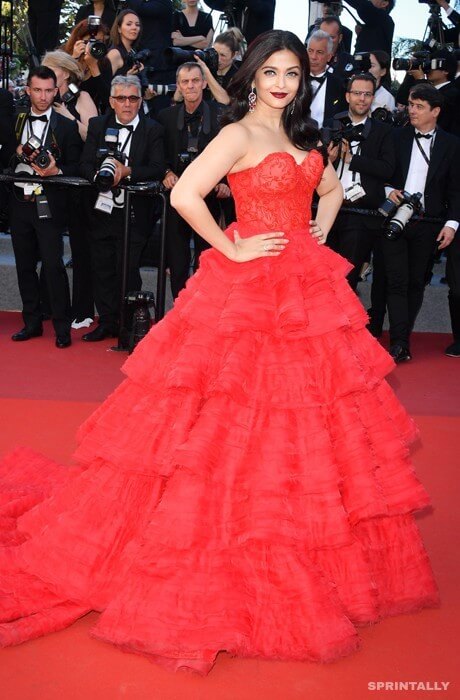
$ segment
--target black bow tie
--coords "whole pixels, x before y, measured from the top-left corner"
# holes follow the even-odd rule
[[[352,125],[353,132],[361,135],[364,129],[365,125],[364,123],[360,123],[362,124]]]
[[[41,121],[46,123],[48,120],[47,116],[45,115],[38,116],[30,115],[29,114],[29,119],[31,122],[36,121]]]
[[[315,81],[319,83],[319,87],[320,86],[325,82],[327,76],[326,75],[320,76],[312,76],[311,74],[310,79],[311,82]]]
[[[415,138],[418,139],[424,138],[426,139],[430,139],[434,136],[433,135],[432,133],[423,134],[419,132],[416,132],[415,134]]]
[[[117,123],[116,125],[119,130],[124,129],[129,130],[127,131],[133,132],[134,130],[134,126],[132,125],[125,125]]]

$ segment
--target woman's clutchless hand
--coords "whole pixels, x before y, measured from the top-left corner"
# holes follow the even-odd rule
[[[241,238],[235,229],[234,236],[234,254],[229,258],[236,262],[247,262],[262,257],[279,256],[284,249],[289,241],[283,232],[274,232],[255,235],[247,238]]]
[[[325,243],[328,235],[323,232],[318,222],[314,220],[310,220],[310,233],[315,240],[321,245]]]

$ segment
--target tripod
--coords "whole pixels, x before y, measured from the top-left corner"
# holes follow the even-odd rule
[[[441,8],[436,4],[430,2],[429,11],[430,15],[429,16],[423,39],[423,42],[427,44],[432,49],[437,49],[446,47],[445,36],[445,27],[441,18]]]

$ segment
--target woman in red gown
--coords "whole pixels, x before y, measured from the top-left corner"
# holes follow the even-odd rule
[[[416,434],[415,427],[383,378],[394,367],[391,358],[365,329],[366,314],[345,280],[350,264],[323,245],[343,198],[340,183],[318,147],[318,134],[309,121],[308,59],[302,43],[290,32],[272,31],[253,41],[231,89],[234,98],[227,125],[185,173],[172,192],[173,205],[213,247],[202,255],[200,266],[166,318],[151,331],[124,365],[125,380],[80,429],[75,468],[64,468],[26,450],[18,450],[1,463],[3,546],[0,554],[0,645],[11,645],[62,628],[90,610],[102,612],[91,634],[168,666],[208,673],[221,649],[238,656],[331,661],[358,648],[357,626],[438,603],[436,584],[412,514],[429,502],[410,465],[407,446]],[[222,233],[204,205],[204,197],[226,173],[236,201],[237,222]],[[316,221],[310,221],[313,191],[320,195]]]

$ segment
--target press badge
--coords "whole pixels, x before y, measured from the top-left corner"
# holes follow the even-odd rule
[[[103,193],[101,192],[98,197],[94,208],[104,213],[111,214],[114,204],[113,197],[113,193],[110,191]]]

